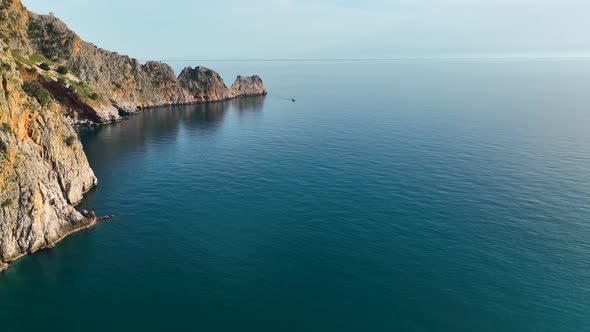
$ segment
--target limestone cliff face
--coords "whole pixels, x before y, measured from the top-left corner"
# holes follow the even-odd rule
[[[256,75],[253,76],[238,76],[236,80],[229,89],[229,93],[230,97],[255,96],[268,94],[260,77]]]
[[[266,95],[267,92],[260,77],[256,76],[247,77],[243,76],[238,76],[232,86],[228,89],[220,75],[214,71],[205,67],[198,66],[195,68],[187,67],[183,69],[178,78],[182,87],[189,91],[192,96],[197,102],[218,101],[234,98],[249,96]]]
[[[8,47],[12,49],[28,49],[30,46],[28,40],[28,33],[29,13],[23,6],[19,0],[0,0],[0,38],[6,45]]]
[[[256,82],[260,86],[246,87],[252,81],[242,80],[238,85],[243,88],[230,90],[225,85],[219,74],[205,67],[185,68],[177,79],[170,65],[152,61],[142,65],[138,60],[101,49],[92,44],[82,40],[61,21],[54,16],[29,13],[28,36],[32,52],[41,54],[53,62],[69,66],[81,81],[87,82],[107,102],[96,106],[96,110],[98,122],[117,121],[120,117],[118,113],[132,113],[141,108],[165,105],[195,103],[211,101],[217,101],[249,95],[265,94],[266,92],[259,77]]]
[[[23,81],[17,65],[9,51],[4,51],[6,45],[0,41],[0,79],[1,83],[0,88],[0,270],[7,267],[7,263],[12,261],[25,254],[50,246],[71,232],[92,225],[96,219],[83,217],[73,206],[82,199],[82,195],[96,184],[97,180],[88,164],[85,154],[75,132],[62,116],[64,111],[56,102],[42,107],[36,99],[28,96],[22,89]]]
[[[62,102],[62,106],[69,110],[68,115],[73,122],[91,122],[106,123],[120,120],[122,115],[136,112],[141,108],[157,106],[217,101],[244,96],[265,95],[266,91],[259,77],[245,77],[239,76],[235,83],[228,89],[219,74],[205,67],[187,68],[177,77],[169,65],[153,61],[142,64],[137,60],[127,56],[105,50],[83,40],[63,22],[52,15],[40,15],[30,12],[17,0],[0,0],[0,36],[11,49],[20,51],[19,61],[21,66],[28,70],[38,70],[41,64],[46,63],[55,70],[62,65],[72,70],[66,80],[58,74],[51,78],[62,85],[51,90],[60,92],[54,96],[61,100],[64,94],[75,94],[76,98],[68,98],[69,103]]]
[[[146,107],[171,104],[186,103],[191,101],[187,93],[179,85],[171,67],[166,64],[155,62],[149,62],[143,65],[137,60],[98,48],[94,45],[82,40],[61,21],[55,17],[30,13],[30,20],[28,28],[28,33],[32,50],[46,57],[53,62],[69,66],[80,79],[88,84],[111,103],[107,111],[103,105],[99,106],[99,121],[106,122],[120,119],[118,109],[128,114],[136,111],[138,107]]]
[[[227,87],[219,74],[212,70],[198,65],[196,68],[187,67],[183,69],[178,78],[182,87],[189,91],[193,98],[198,101],[215,101],[224,100],[229,97]]]

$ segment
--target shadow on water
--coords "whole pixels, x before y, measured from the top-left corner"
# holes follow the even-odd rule
[[[122,155],[136,151],[141,151],[147,142],[152,141],[175,139],[181,128],[197,131],[202,135],[213,135],[221,126],[227,113],[231,111],[237,111],[239,117],[247,113],[263,111],[264,96],[241,98],[215,103],[159,107],[145,110],[123,122],[95,127],[81,127],[77,130],[92,167],[100,167],[114,161]]]
[[[161,107],[144,110],[122,122],[95,127],[79,127],[77,130],[90,164],[99,177],[100,172],[109,172],[115,169],[114,165],[132,154],[144,154],[151,143],[163,143],[172,142],[179,139],[179,134],[183,131],[189,131],[204,137],[216,134],[222,126],[227,114],[233,112],[239,118],[263,111],[265,96],[256,96],[212,103]],[[93,189],[85,195],[83,202],[79,205],[79,209],[94,209],[93,202],[97,189]]]

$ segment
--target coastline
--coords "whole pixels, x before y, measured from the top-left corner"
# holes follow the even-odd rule
[[[52,15],[41,15],[28,11],[20,0],[6,0],[0,8],[0,16],[7,18],[0,21],[0,35],[15,34],[12,39],[0,38],[0,125],[0,270],[6,270],[10,263],[39,249],[50,248],[72,233],[92,227],[97,222],[96,217],[83,216],[75,207],[94,186],[97,180],[73,126],[92,126],[120,122],[145,109],[170,106],[213,103],[250,96],[265,96],[267,92],[260,76],[238,76],[229,87],[217,72],[205,67],[185,67],[178,76],[170,65],[156,61],[141,63],[136,59],[100,48],[83,40],[62,21]]]
[[[43,250],[50,249],[56,246],[60,242],[69,236],[80,231],[86,230],[91,228],[97,225],[97,218],[95,217],[93,218],[83,218],[90,221],[78,227],[71,229],[65,233],[60,237],[54,241],[51,242],[44,246],[39,247],[29,252],[25,252],[11,260],[6,262],[0,262],[0,273],[6,271],[10,268],[13,263],[24,257],[35,253],[38,251]]]
[[[15,262],[24,257],[35,253],[41,250],[51,249],[57,245],[57,244],[71,235],[78,232],[90,229],[97,225],[99,219],[92,212],[92,216],[87,216],[83,214],[80,211],[76,210],[75,211],[82,216],[77,227],[75,226],[70,229],[66,231],[56,239],[50,242],[45,245],[23,253],[7,261],[0,261],[0,273],[4,272],[10,269],[11,265]],[[99,185],[95,184],[85,191],[83,195],[86,194]],[[83,199],[78,202],[72,205],[74,208],[80,204]]]
[[[248,98],[255,97],[266,97],[269,93],[265,90],[264,92],[256,94],[241,95],[237,96],[214,100],[196,101],[176,103],[168,103],[145,106],[138,106],[136,111],[132,112],[125,112],[124,116],[119,119],[108,122],[94,122],[86,119],[79,121],[71,120],[70,123],[72,126],[79,127],[85,127],[98,126],[122,122],[126,120],[130,117],[138,114],[142,111],[164,107],[176,106],[199,105],[220,103],[238,99]]]
[[[44,245],[29,251],[23,253],[7,261],[0,261],[0,273],[8,271],[13,263],[26,256],[36,253],[37,251],[51,249],[71,235],[78,232],[90,229],[96,226],[99,219],[92,210],[92,216],[87,216],[77,210],[76,211],[83,216],[79,224],[66,231],[56,239]],[[169,106],[176,106],[219,103],[242,98],[255,97],[263,97],[267,95],[267,91],[264,91],[264,93],[231,97],[215,100],[200,101],[185,103],[173,103],[162,105],[157,105],[144,107],[140,107],[137,111],[127,115],[129,116],[138,115],[141,111],[146,110]],[[84,127],[85,126],[98,126],[116,123],[126,120],[126,118],[123,118],[117,121],[102,123],[90,123],[80,124],[72,123],[72,126]],[[86,194],[97,187],[98,187],[98,183],[96,183],[83,193],[82,199],[72,205],[74,208],[80,204]]]

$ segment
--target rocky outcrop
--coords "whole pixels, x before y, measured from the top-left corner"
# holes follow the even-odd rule
[[[187,67],[182,70],[178,78],[182,87],[186,89],[190,93],[192,98],[196,101],[219,101],[229,98],[228,89],[220,75],[214,71],[208,68],[200,66],[194,67],[196,68]]]
[[[183,69],[178,78],[182,87],[189,92],[196,102],[218,101],[247,96],[266,95],[267,92],[260,77],[256,76],[247,77],[243,76],[238,76],[232,86],[228,89],[220,75],[211,69],[200,66],[194,68],[188,67]]]
[[[265,88],[261,78],[256,75],[252,76],[238,76],[236,80],[230,88],[229,91],[230,98],[239,97],[266,95],[267,93],[266,88]]]
[[[7,267],[8,263],[26,254],[52,245],[70,233],[93,225],[95,219],[85,217],[75,210],[74,205],[82,199],[83,194],[97,183],[75,132],[63,117],[63,108],[54,101],[44,107],[35,99],[23,91],[23,82],[20,72],[16,70],[17,65],[9,51],[0,51],[0,152],[0,270]],[[0,47],[4,50],[5,44],[0,41]]]
[[[2,40],[5,45],[11,49],[29,49],[30,47],[28,36],[29,13],[19,0],[0,0],[0,40]]]

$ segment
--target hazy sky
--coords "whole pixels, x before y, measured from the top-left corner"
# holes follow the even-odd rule
[[[217,0],[213,1],[163,0],[128,1],[124,0],[21,0],[29,9],[43,14],[52,11],[85,39],[102,47],[142,59],[266,59],[289,58],[375,58],[459,56],[497,56],[590,55],[590,0],[249,0]]]

